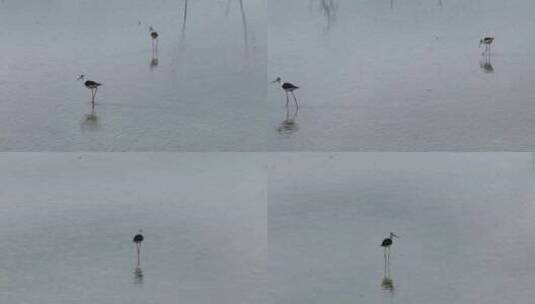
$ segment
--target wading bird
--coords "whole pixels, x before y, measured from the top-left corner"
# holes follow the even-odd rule
[[[286,106],[288,106],[289,102],[289,93],[291,93],[294,99],[296,105],[296,109],[298,109],[298,103],[295,94],[292,92],[300,88],[290,83],[286,82],[282,82],[281,78],[279,77],[278,77],[271,83],[277,83],[281,84],[281,88],[285,91],[287,101]]]
[[[390,247],[393,243],[393,237],[400,238],[392,232],[391,231],[389,237],[385,238],[382,242],[380,246],[383,247],[384,247],[385,261],[385,268],[386,270],[386,265],[389,265],[390,261],[389,262],[390,256]]]
[[[153,50],[157,50],[158,48],[158,40],[159,34],[155,31],[154,30],[152,26],[150,26],[149,29],[150,35],[152,39],[152,44]]]
[[[140,233],[142,233],[142,230],[140,229],[138,234],[135,235],[133,239],[133,241],[136,245],[137,255],[137,267],[140,267],[140,256],[141,244],[144,239],[144,236]]]
[[[87,88],[91,90],[92,96],[92,103],[94,107],[94,100],[99,86],[103,85],[102,84],[91,80],[86,80],[84,83],[84,84]],[[83,74],[78,77],[78,80],[84,80],[85,78],[85,74],[84,76]]]
[[[485,48],[483,52],[485,55],[485,53],[489,55],[490,55],[491,48],[491,44],[492,44],[495,38],[493,37],[485,37],[481,39],[480,40],[479,47],[481,47],[483,45]]]

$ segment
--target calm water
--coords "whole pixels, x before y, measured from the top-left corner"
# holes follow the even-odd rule
[[[270,171],[268,227],[269,237],[270,293],[276,303],[529,303],[535,295],[532,285],[535,267],[532,261],[535,248],[533,240],[535,208],[535,173],[532,168],[532,154],[444,154],[440,153],[408,154],[322,154],[300,154],[279,154]],[[391,231],[397,233],[401,239],[395,239],[391,253],[391,274],[394,290],[382,288],[384,260],[380,242]]]
[[[260,150],[267,130],[265,102],[266,96],[266,4],[264,0],[188,0],[186,21],[184,22],[185,0],[157,0],[153,1],[131,0],[68,0],[26,1],[4,0],[0,2],[0,40],[2,44],[0,69],[0,150],[33,151],[179,151],[239,151]],[[81,74],[105,84],[97,93],[96,119],[86,119],[91,113],[91,94],[76,78]],[[159,32],[158,64],[151,66],[152,57],[149,24]]]
[[[279,76],[301,87],[296,93],[302,105],[294,124],[297,130],[292,132],[277,132],[286,116],[284,95],[276,85],[268,89],[270,128],[267,145],[270,150],[285,151],[337,151],[380,150],[384,151],[475,150],[526,150],[535,148],[535,108],[534,97],[535,35],[532,30],[535,26],[535,3],[528,1],[464,0],[384,0],[362,1],[340,0],[301,0],[295,1],[271,0],[268,6],[269,34],[268,76],[272,79]],[[479,39],[485,35],[496,37],[490,60],[486,62],[478,46]]]
[[[0,239],[3,243],[0,264],[0,303],[83,303],[222,303],[235,304],[261,303],[265,286],[267,238],[266,229],[265,158],[259,155],[229,154],[63,154],[5,154],[0,156],[2,190],[0,194]],[[142,248],[142,266],[144,277],[137,280],[134,275],[136,255],[132,237],[139,228],[143,228],[145,237]]]

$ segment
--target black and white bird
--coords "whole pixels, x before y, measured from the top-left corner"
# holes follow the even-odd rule
[[[380,246],[385,248],[385,249],[390,247],[393,243],[393,237],[400,238],[392,232],[391,231],[389,237],[385,238],[382,242]]]
[[[133,241],[136,245],[137,255],[137,267],[140,267],[140,257],[141,243],[143,242],[144,238],[144,237],[142,234],[143,231],[140,229],[138,234],[135,235],[133,239]]]
[[[292,92],[294,91],[298,89],[299,89],[299,87],[294,85],[294,84],[287,82],[283,82],[281,78],[279,77],[278,77],[271,83],[276,83],[281,84],[281,87],[283,90],[285,92],[287,101],[286,106],[288,106],[289,102],[289,94],[292,94],[293,97],[296,105],[297,110],[298,108],[298,103],[295,94]]]
[[[152,44],[153,50],[157,50],[158,46],[158,40],[159,34],[154,30],[152,26],[150,26],[149,29],[150,35],[152,39]]]
[[[492,44],[495,38],[493,37],[485,37],[480,39],[479,47],[484,46],[484,52],[482,53],[488,53],[486,54],[490,55],[491,44]]]
[[[91,80],[86,80],[84,83],[85,87],[91,90],[92,96],[92,102],[94,106],[94,99],[95,97],[99,86],[103,85],[102,84]],[[85,74],[84,76],[83,74],[78,77],[78,80],[85,80]]]

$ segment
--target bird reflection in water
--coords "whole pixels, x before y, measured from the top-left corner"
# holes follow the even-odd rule
[[[387,290],[393,292],[394,290],[394,283],[392,279],[388,277],[385,276],[382,281],[381,283],[381,287],[385,290]]]
[[[290,114],[290,107],[286,105],[286,114],[285,118],[281,123],[278,129],[277,129],[280,134],[291,134],[295,133],[298,129],[298,125],[296,120],[298,112],[296,108],[295,112],[291,115]]]
[[[156,67],[157,69],[158,63],[159,65],[159,60],[157,56],[157,52],[155,55],[153,52],[153,54],[150,61],[150,70],[153,71]]]
[[[92,104],[92,108],[90,113],[89,114],[85,114],[81,125],[83,130],[97,130],[98,128],[98,117],[95,112],[95,106],[96,105]]]
[[[491,63],[490,59],[490,55],[485,55],[485,56],[484,60],[480,61],[480,67],[484,73],[493,73],[494,71],[493,65]]]
[[[134,282],[137,284],[142,284],[143,282],[143,276],[144,278],[143,272],[140,266],[139,266],[135,268],[134,273]]]

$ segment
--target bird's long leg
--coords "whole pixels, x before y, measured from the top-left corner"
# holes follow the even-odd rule
[[[287,108],[289,104],[289,95],[287,91],[284,93],[286,93],[286,97],[287,101],[286,106]]]
[[[140,267],[140,244],[138,243],[136,243],[137,255],[137,267]]]
[[[294,99],[296,107],[296,116],[299,109],[299,106],[295,95],[292,91],[291,93]]]
[[[386,251],[387,249],[385,246],[384,248],[384,275],[386,279],[387,275],[387,255]]]
[[[390,277],[390,247],[388,247],[387,258],[387,276]]]

